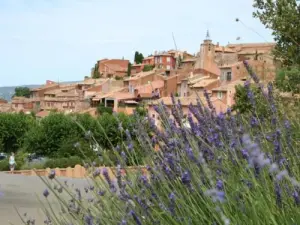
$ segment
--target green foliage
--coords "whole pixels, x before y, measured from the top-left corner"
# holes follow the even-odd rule
[[[126,136],[124,131],[127,129],[131,131],[135,120],[134,116],[128,116],[122,113],[113,116],[111,108],[105,108],[105,110],[101,110],[101,117],[94,118],[88,114],[72,114],[66,115],[58,113],[51,113],[49,116],[39,120],[34,119],[31,115],[17,114],[0,114],[0,151],[9,153],[13,151],[16,155],[17,169],[31,167],[31,164],[26,163],[26,158],[29,153],[34,153],[40,156],[52,158],[69,158],[74,156],[78,156],[82,159],[91,158],[98,158],[93,148],[96,144],[100,146],[99,150],[104,149],[109,155],[113,154],[113,147],[125,140]],[[146,116],[146,111],[144,107],[140,105],[137,115]],[[120,130],[118,126],[122,124],[124,130]],[[6,167],[6,163],[3,162],[3,167]],[[43,165],[34,165],[40,168]],[[103,163],[108,163],[104,161]],[[63,164],[63,162],[58,163]]]
[[[142,116],[140,117],[144,117],[147,116],[147,112],[148,112],[145,106],[146,105],[138,105],[135,110],[136,110],[137,115]]]
[[[1,160],[0,163],[0,171],[9,171],[10,169],[8,160]]]
[[[132,65],[129,61],[127,71],[127,76],[130,76],[131,75],[131,71]]]
[[[35,127],[28,132],[26,138],[25,146],[25,150],[29,152],[34,152],[38,154],[50,156],[56,156],[60,147],[64,141],[68,137],[73,136],[77,129],[76,124],[72,121],[71,117],[62,114],[54,113],[56,114],[51,114],[42,120],[41,120],[40,124]]]
[[[105,107],[103,103],[101,103],[97,108],[98,115],[99,114],[101,115],[105,113],[112,114],[113,113],[113,109],[110,107]]]
[[[26,170],[39,169],[43,169],[47,168],[45,166],[45,162],[35,162],[31,163],[25,162],[24,165],[23,163],[21,167],[20,165],[20,170]]]
[[[275,84],[277,88],[281,91],[285,92],[300,93],[300,68],[295,66],[293,67],[289,67],[280,69],[277,73],[276,75]]]
[[[143,72],[147,72],[153,70],[155,66],[153,65],[145,65],[143,69]]]
[[[254,0],[254,6],[257,10],[253,13],[254,17],[259,18],[266,28],[272,29],[272,33],[277,44],[274,53],[276,57],[282,59],[284,64],[289,65],[297,64],[298,66],[300,63],[300,23],[300,4],[298,7],[296,0],[279,0],[275,1],[265,0]]]
[[[99,128],[100,136],[103,137],[99,140],[97,140],[100,145],[101,146],[105,149],[111,149],[118,144],[125,138],[125,136],[119,129],[119,124],[122,124],[123,129],[125,130],[129,128],[130,124],[130,118],[124,114],[121,113],[116,116],[106,113],[104,113],[98,120],[99,124]]]
[[[115,76],[115,79],[118,80],[123,80],[123,78],[119,76]]]
[[[137,50],[135,53],[134,60],[134,62],[137,64],[141,64],[144,58],[143,54],[138,52]]]
[[[31,125],[35,123],[34,119],[29,115],[21,114],[0,113],[0,150],[4,152],[15,152],[22,146],[24,139],[24,137],[27,131],[31,126]]]
[[[17,87],[15,88],[15,92],[14,96],[19,97],[24,97],[29,98],[30,96],[30,89],[27,87]]]
[[[251,86],[250,88],[254,96],[255,102],[255,106],[252,105],[246,89],[243,85],[238,85],[235,87],[236,91],[236,92],[234,97],[235,103],[232,109],[241,113],[255,113],[264,114],[266,117],[269,113],[266,106],[266,100],[264,96],[262,96],[262,94],[258,87],[254,86]]]
[[[83,162],[81,158],[77,156],[72,156],[68,158],[56,158],[50,159],[45,162],[44,168],[62,168],[73,167],[78,164],[79,165],[83,165]]]
[[[92,69],[92,78],[95,79],[101,78],[101,73],[99,71],[99,65],[97,62],[94,67]]]

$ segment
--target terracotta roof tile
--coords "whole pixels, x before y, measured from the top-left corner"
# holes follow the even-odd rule
[[[51,113],[48,111],[41,111],[37,113],[36,116],[36,117],[43,118],[49,115]]]
[[[194,84],[192,87],[195,88],[205,87],[211,84],[218,82],[218,79],[204,79]]]
[[[148,84],[142,85],[135,87],[135,90],[139,90],[138,91],[139,94],[146,93],[152,93],[156,88],[159,89],[164,87],[164,81],[160,80],[155,80],[157,81],[154,81]]]

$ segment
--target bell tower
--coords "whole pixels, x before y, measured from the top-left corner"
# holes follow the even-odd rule
[[[219,75],[220,71],[216,64],[215,59],[215,46],[212,42],[210,35],[209,30],[207,30],[206,36],[200,47],[199,57],[195,65],[195,69],[204,69],[213,73]]]

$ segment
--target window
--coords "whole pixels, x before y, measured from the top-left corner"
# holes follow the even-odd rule
[[[217,94],[217,98],[220,99],[224,98],[223,97],[223,93],[219,91]]]
[[[162,63],[162,57],[159,57],[159,62]]]
[[[167,57],[167,62],[170,62],[171,61],[170,57]]]
[[[227,72],[227,81],[231,81],[231,72]]]
[[[168,70],[170,70],[171,66],[170,68],[170,65],[167,65],[166,68]]]

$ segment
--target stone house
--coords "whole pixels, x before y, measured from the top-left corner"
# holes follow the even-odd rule
[[[131,65],[131,74],[133,75],[139,73],[143,71],[145,65],[143,64],[135,64]]]
[[[142,62],[142,64],[147,65],[154,65],[154,56],[150,56],[145,58],[144,58]]]
[[[54,90],[48,91],[44,93],[44,100],[41,109],[46,110],[50,110],[55,109],[59,111],[69,111],[74,112],[86,109],[89,107],[89,101],[84,99],[84,92],[81,90],[79,90],[77,84],[72,84],[74,85],[62,85],[58,88]]]
[[[176,63],[176,58],[171,54],[167,52],[156,52],[154,56],[154,64],[156,68],[163,69],[167,71],[169,71],[175,69]]]
[[[29,112],[33,110],[33,104],[29,98],[23,97],[13,97],[11,102],[11,106],[13,110],[13,111],[20,112]]]
[[[7,100],[0,98],[0,105],[5,104],[9,103],[8,102]]]
[[[118,76],[119,77],[123,77],[127,75],[129,60],[117,59],[102,59],[97,62],[98,66],[98,70],[101,75],[105,78],[110,77],[114,77]]]

